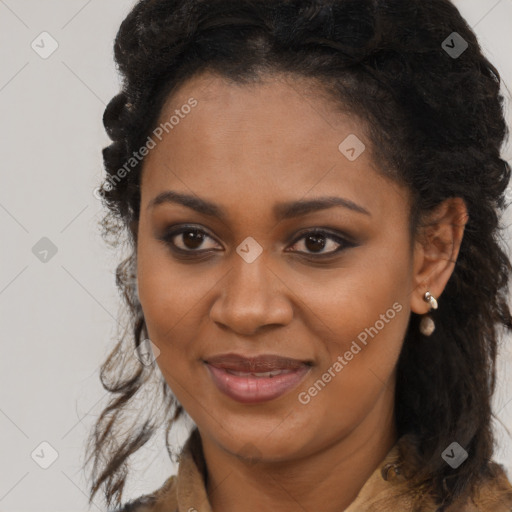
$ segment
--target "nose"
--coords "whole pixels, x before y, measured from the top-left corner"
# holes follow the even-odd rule
[[[284,326],[289,324],[293,317],[293,304],[290,298],[290,289],[286,282],[272,269],[268,265],[263,253],[254,261],[249,263],[237,255],[234,255],[234,263],[232,268],[218,284],[220,291],[210,310],[210,319],[224,328],[230,329],[240,335],[250,336],[269,326]]]

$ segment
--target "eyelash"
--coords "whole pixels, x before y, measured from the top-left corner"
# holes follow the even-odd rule
[[[301,251],[296,251],[301,255],[315,259],[319,259],[331,257],[348,248],[355,247],[357,244],[343,237],[320,228],[313,228],[302,232],[295,238],[291,245],[293,247],[300,241],[310,235],[320,235],[341,245],[336,250],[326,253],[309,253]],[[213,239],[206,231],[194,226],[183,226],[178,229],[173,230],[166,233],[158,239],[162,241],[174,252],[192,258],[197,257],[201,254],[211,252],[213,249],[202,250],[184,249],[178,248],[172,239],[177,236],[189,232],[193,232],[206,235],[206,237]]]

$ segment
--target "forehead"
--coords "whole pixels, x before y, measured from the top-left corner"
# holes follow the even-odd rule
[[[214,74],[204,73],[189,80],[170,96],[162,109],[159,121],[161,126],[174,116],[173,125],[145,159],[142,190],[143,202],[147,202],[164,188],[190,192],[206,197],[222,196],[223,203],[240,201],[240,197],[259,197],[263,202],[272,196],[285,200],[296,199],[308,193],[312,195],[327,195],[336,189],[350,199],[360,198],[368,204],[379,202],[377,191],[385,180],[371,156],[371,145],[361,120],[335,104],[315,81],[282,75],[267,77],[262,83],[238,84]],[[354,160],[347,158],[345,143],[348,139],[360,155]],[[191,100],[197,102],[193,108],[183,107],[192,104]]]
[[[177,91],[173,92],[162,107],[158,123],[162,137],[157,146],[145,160],[146,167],[156,154],[163,156],[171,156],[174,162],[188,162],[192,168],[198,159],[208,159],[210,163],[229,160],[235,161],[239,157],[251,158],[260,169],[265,164],[280,168],[298,165],[306,158],[316,159],[320,156],[330,159],[340,159],[339,144],[351,134],[364,141],[367,151],[366,165],[374,165],[370,157],[370,142],[366,136],[363,122],[330,98],[317,81],[291,75],[279,75],[265,76],[262,82],[250,83],[235,83],[216,74],[205,72],[186,81]]]
[[[192,97],[198,101],[198,108],[194,108],[194,128],[210,125],[215,122],[220,129],[223,122],[229,123],[240,131],[251,129],[271,132],[275,129],[285,126],[287,132],[302,138],[319,131],[343,129],[351,121],[356,131],[363,132],[363,123],[339,101],[335,101],[318,79],[311,79],[294,74],[278,73],[270,75],[264,75],[256,81],[240,83],[214,73],[207,71],[194,76],[182,84],[167,100],[162,109],[159,122],[164,123],[175,111],[180,109]]]

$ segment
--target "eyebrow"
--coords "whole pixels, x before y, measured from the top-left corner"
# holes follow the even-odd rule
[[[350,200],[344,198],[333,196],[327,196],[306,200],[304,199],[276,204],[273,209],[274,216],[278,220],[288,219],[314,212],[340,206],[365,215],[371,216],[371,213],[366,209]],[[194,210],[199,213],[209,216],[218,218],[226,222],[227,220],[227,214],[223,209],[214,203],[196,196],[169,190],[159,194],[148,203],[147,210],[152,209],[162,204],[169,203],[179,204]]]

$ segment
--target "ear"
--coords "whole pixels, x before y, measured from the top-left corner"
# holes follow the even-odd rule
[[[429,304],[423,300],[424,292],[429,291],[436,299],[440,297],[454,269],[459,252],[466,224],[469,218],[464,200],[458,197],[446,199],[435,209],[421,225],[415,242],[413,254],[413,288],[411,296],[411,310],[418,314],[426,314],[430,308]]]

